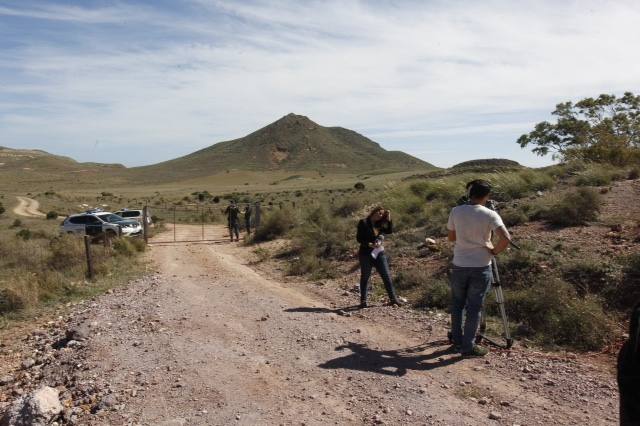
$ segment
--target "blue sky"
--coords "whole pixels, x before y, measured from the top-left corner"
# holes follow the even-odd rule
[[[640,92],[640,59],[636,51],[640,41],[640,2],[634,1],[368,1],[218,1],[212,0],[158,1],[0,1],[0,145],[16,148],[38,148],[84,161],[117,162],[132,166],[167,160],[222,141],[241,137],[291,112],[307,116],[322,125],[351,128],[380,143],[386,149],[401,150],[443,167],[474,158],[511,158],[530,166],[549,165],[551,157],[540,158],[517,146],[516,139],[539,121],[549,119],[555,103],[606,93]]]

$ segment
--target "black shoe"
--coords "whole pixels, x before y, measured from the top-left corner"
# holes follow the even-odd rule
[[[368,305],[366,301],[362,301],[359,306],[359,309],[363,309],[368,308]]]
[[[390,306],[397,306],[399,307],[404,305],[405,303],[397,299],[393,299],[395,300],[391,300],[388,304]]]

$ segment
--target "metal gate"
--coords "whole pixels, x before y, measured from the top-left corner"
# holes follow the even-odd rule
[[[187,205],[159,206],[145,206],[143,223],[145,241],[152,243],[193,242],[222,242],[229,241],[229,232],[225,210],[229,206],[217,204],[189,204]],[[244,212],[249,208],[251,218],[248,227],[253,230],[260,225],[261,213],[260,203],[236,203],[240,210],[239,222],[241,231],[247,232]]]

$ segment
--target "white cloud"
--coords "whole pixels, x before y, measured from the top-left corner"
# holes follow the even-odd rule
[[[420,139],[459,135],[467,140],[489,134],[503,134],[511,152],[514,134],[526,132],[535,121],[543,120],[556,102],[607,92],[637,91],[640,85],[640,64],[632,53],[640,38],[640,7],[635,3],[557,2],[402,2],[398,4],[332,1],[328,2],[243,2],[197,1],[189,4],[190,15],[122,4],[96,9],[53,5],[23,9],[0,7],[0,19],[16,16],[71,21],[76,25],[59,30],[69,43],[51,43],[44,37],[1,53],[0,71],[14,75],[12,84],[0,84],[0,96],[9,98],[0,107],[0,136],[4,144],[49,148],[44,140],[78,146],[79,154],[87,141],[104,140],[111,146],[155,146],[153,162],[245,134],[289,112],[304,114],[321,123],[364,130],[384,146],[404,143],[406,152],[439,152],[438,146],[422,150]],[[126,38],[108,25],[85,31],[83,25],[116,23],[124,24]],[[165,33],[153,32],[155,39],[144,39],[145,28],[163,29]],[[489,152],[486,156],[499,157],[501,152]]]

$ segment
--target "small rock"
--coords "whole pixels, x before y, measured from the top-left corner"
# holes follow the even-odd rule
[[[83,324],[82,325],[76,326],[71,328],[66,331],[66,339],[69,341],[73,340],[80,341],[86,340],[90,336],[91,332],[89,327]]]
[[[481,398],[478,400],[478,404],[483,405],[487,405],[488,403],[488,399],[486,398]]]
[[[62,412],[63,407],[59,400],[59,392],[55,389],[47,386],[43,386],[29,395],[20,398],[13,403],[0,420],[0,424],[5,425],[30,425],[37,426],[49,424],[56,416]]]
[[[500,405],[506,407],[511,406],[511,403],[508,401],[500,401]]]
[[[36,364],[35,360],[31,358],[26,358],[28,359],[23,360],[21,364],[22,368],[26,370],[32,367]]]
[[[492,411],[489,415],[489,419],[494,420],[499,420],[502,418],[502,414],[498,412]]]
[[[405,411],[406,415],[411,416],[413,415],[413,411],[409,409],[408,409]]]
[[[11,383],[16,379],[12,376],[10,375],[7,375],[0,377],[0,385],[6,385]]]

